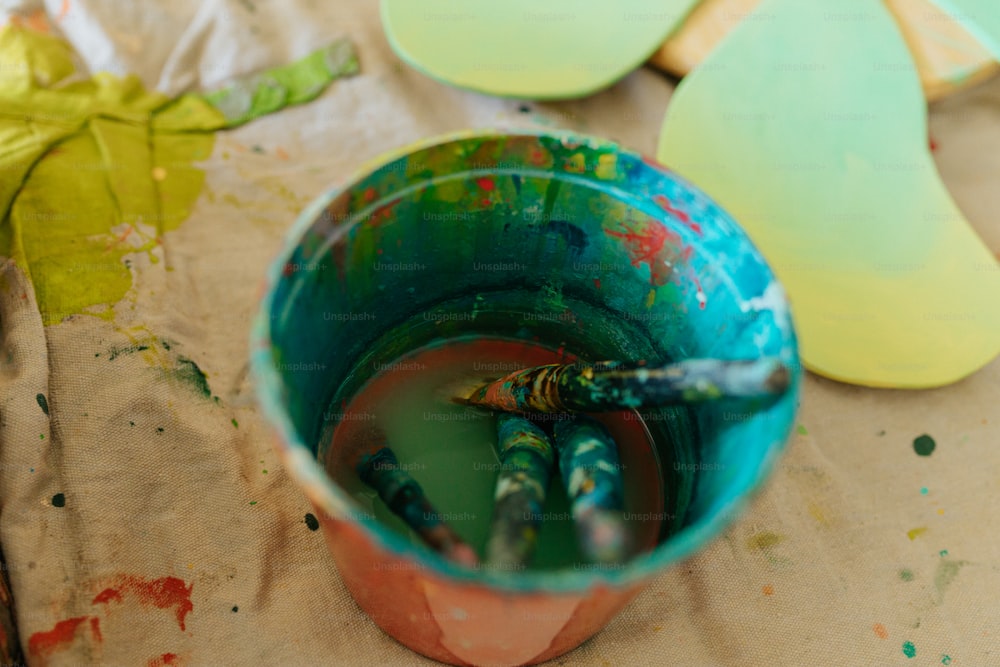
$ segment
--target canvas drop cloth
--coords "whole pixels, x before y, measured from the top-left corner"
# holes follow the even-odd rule
[[[389,50],[374,1],[266,0],[50,0],[43,2],[0,2],[0,17],[66,37],[86,72],[136,73],[148,87],[171,95],[219,86],[231,77],[289,63],[343,36],[358,47],[360,74],[332,82],[319,98],[217,134],[211,153],[197,163],[206,178],[188,216],[149,250],[130,255],[130,291],[106,318],[80,314],[45,327],[37,300],[43,290],[10,261],[3,263],[0,285],[0,539],[12,590],[21,645],[37,665],[432,665],[382,633],[352,602],[319,535],[303,521],[309,507],[271,448],[269,432],[253,408],[245,368],[248,329],[263,272],[294,216],[306,203],[377,154],[446,131],[480,127],[568,128],[613,139],[652,155],[673,86],[659,74],[641,69],[599,95],[573,103],[524,104],[451,89],[410,70]],[[962,382],[933,392],[870,390],[807,376],[797,432],[771,481],[740,520],[705,551],[665,573],[598,636],[551,664],[728,667],[791,665],[1000,666],[1000,361]],[[994,252],[1000,249],[1000,81],[995,80],[934,107],[930,125],[941,175],[969,219]],[[938,444],[931,456],[916,455],[912,440],[926,433]]]

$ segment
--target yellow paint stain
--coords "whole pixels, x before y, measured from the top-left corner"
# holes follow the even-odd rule
[[[645,306],[648,310],[654,305],[656,298],[656,289],[651,289],[647,294],[645,301]]]
[[[617,156],[614,154],[604,154],[599,156],[597,166],[595,170],[595,174],[599,179],[606,180],[611,180],[615,178],[617,174]]]
[[[938,509],[937,512],[937,514],[942,516],[945,514],[945,510],[943,509]]]
[[[829,526],[829,521],[824,512],[823,508],[818,504],[814,502],[809,502],[807,508],[810,515],[816,522],[824,526]]]
[[[763,550],[774,546],[784,541],[785,537],[769,531],[764,531],[754,535],[747,539],[746,544],[748,549],[755,550]]]
[[[906,533],[908,537],[911,541],[914,540],[921,535],[925,533],[928,529],[927,527],[919,527],[910,530]]]
[[[574,173],[583,173],[586,169],[586,164],[585,157],[579,153],[574,153],[567,161],[565,167],[567,171]]]

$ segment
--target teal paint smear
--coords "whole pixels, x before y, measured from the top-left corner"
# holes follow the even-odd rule
[[[985,47],[992,52],[995,59],[1000,60],[1000,4],[995,0],[931,0],[960,24]]]
[[[904,655],[908,658],[914,658],[916,654],[916,648],[912,641],[905,641],[902,646],[902,651]]]

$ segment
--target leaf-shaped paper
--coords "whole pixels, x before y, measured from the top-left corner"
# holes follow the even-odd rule
[[[419,0],[382,0],[382,22],[391,45],[402,59],[428,76],[453,85],[495,95],[536,99],[555,99],[579,97],[604,88],[641,65],[680,23],[698,0],[617,0],[613,2],[581,2],[577,0],[506,0],[502,2],[478,0]]]
[[[789,291],[806,367],[831,378],[863,385],[918,388],[943,385],[964,377],[989,362],[1000,350],[1000,266],[965,220],[939,178],[927,146],[926,112],[915,68],[890,15],[879,0],[828,1],[766,0],[757,11],[768,20],[744,21],[698,70],[683,81],[669,107],[658,152],[659,160],[681,172],[717,199],[751,235]]]

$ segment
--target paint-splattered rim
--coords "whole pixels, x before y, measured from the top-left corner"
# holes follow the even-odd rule
[[[703,547],[738,517],[749,498],[767,478],[785,447],[794,422],[794,409],[781,433],[781,437],[769,445],[754,474],[734,484],[735,491],[726,504],[677,532],[653,550],[636,556],[620,569],[582,569],[509,573],[465,569],[410,541],[365,514],[348,493],[334,483],[298,434],[285,407],[285,390],[271,351],[271,316],[276,288],[283,275],[283,271],[306,232],[332,201],[380,168],[409,154],[438,145],[464,140],[478,140],[508,136],[534,136],[610,149],[639,157],[609,141],[567,132],[547,132],[483,129],[461,131],[432,138],[387,153],[368,161],[343,185],[329,190],[306,207],[287,232],[284,247],[267,270],[259,307],[252,326],[250,366],[259,407],[276,434],[279,452],[284,464],[310,501],[328,515],[363,525],[373,540],[385,549],[401,557],[413,560],[428,571],[446,578],[484,585],[507,591],[558,593],[580,592],[598,586],[624,587],[647,580]],[[731,227],[726,232],[739,239],[744,251],[753,257],[770,276],[774,285],[777,281],[763,257],[742,229],[726,220],[718,220],[712,224]],[[801,368],[795,363],[790,399],[798,403]],[[795,334],[788,337],[785,352],[787,358],[798,360]],[[672,176],[699,193],[698,188],[671,172]],[[671,171],[650,158],[640,158],[666,171]],[[781,290],[781,309],[790,309]],[[351,227],[349,223],[339,228],[344,233]]]

